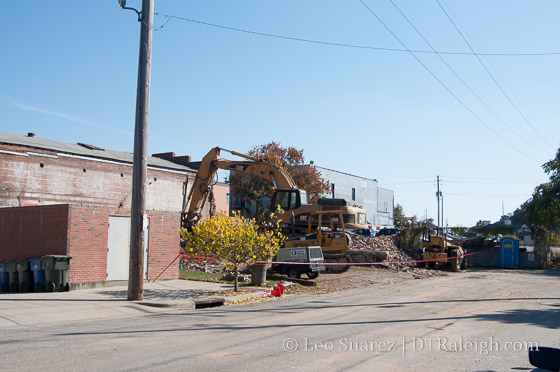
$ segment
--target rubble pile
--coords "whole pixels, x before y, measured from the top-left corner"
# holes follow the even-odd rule
[[[202,258],[193,258],[183,257],[180,262],[181,267],[185,269],[202,272],[209,273],[216,273],[225,272],[226,269],[224,265],[215,260],[209,260]]]
[[[414,259],[398,248],[396,243],[399,238],[398,234],[386,236],[381,236],[373,238],[363,236],[355,234],[349,234],[350,239],[349,244],[349,251],[385,251],[387,258],[383,261],[392,262],[396,262],[413,261]],[[407,264],[398,264],[397,267],[410,266]]]

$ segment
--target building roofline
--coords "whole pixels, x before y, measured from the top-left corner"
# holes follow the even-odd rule
[[[64,153],[88,158],[104,160],[130,164],[133,164],[133,153],[102,149],[93,145],[79,144],[71,144],[58,141],[34,137],[35,136],[26,136],[0,131],[0,144],[22,146],[34,149],[49,150],[58,153]],[[160,158],[147,156],[147,166],[154,168],[159,168],[187,172],[196,172],[196,170],[188,166],[177,164],[171,161]]]
[[[364,177],[355,175],[348,173],[335,170],[323,167],[318,166],[314,164],[307,164],[307,166],[313,166],[317,168],[318,169],[322,169],[337,173],[346,175],[362,179],[375,182],[377,183],[380,182],[376,179],[371,179]]]

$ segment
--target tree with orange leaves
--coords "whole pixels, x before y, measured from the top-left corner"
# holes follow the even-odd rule
[[[315,203],[320,196],[331,192],[328,183],[321,176],[320,172],[312,165],[306,165],[303,150],[299,150],[293,147],[283,147],[278,143],[273,141],[267,144],[256,146],[251,149],[248,154],[261,160],[278,165],[286,169],[299,188],[306,191],[309,197],[309,203]],[[255,216],[258,220],[268,212],[267,199],[272,197],[274,190],[274,186],[265,180],[241,173],[232,173],[230,177],[230,181],[234,188],[235,195],[240,196],[248,205],[255,205],[256,211]]]

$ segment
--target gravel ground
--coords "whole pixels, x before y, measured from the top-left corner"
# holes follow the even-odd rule
[[[347,272],[336,274],[322,273],[315,281],[317,286],[305,286],[299,285],[290,287],[287,294],[320,294],[358,288],[365,288],[369,287],[373,288],[402,282],[409,280],[421,279],[436,276],[443,276],[447,275],[446,271],[409,267],[399,269],[380,267],[362,267],[356,266],[350,268]]]
[[[447,271],[409,267],[402,268],[370,267],[357,266],[350,268],[346,273],[324,273],[312,281],[317,284],[314,286],[307,286],[295,283],[287,286],[285,293],[287,295],[317,295],[354,289],[378,288],[382,286],[384,287],[411,280],[418,280],[438,276],[448,276]],[[213,294],[227,297],[242,293],[263,292],[263,289],[249,286],[241,285],[240,292],[236,293],[231,290],[225,290]],[[269,283],[276,283],[279,281],[289,281],[288,277],[276,276],[275,277],[284,279],[269,280]],[[274,298],[255,298],[246,301],[255,302],[273,300]]]

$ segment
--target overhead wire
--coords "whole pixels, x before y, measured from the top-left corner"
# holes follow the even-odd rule
[[[173,19],[197,24],[221,29],[259,36],[308,43],[349,48],[375,50],[379,51],[409,53],[412,52],[420,54],[435,54],[471,56],[473,55],[484,56],[507,57],[531,57],[554,56],[560,56],[560,51],[541,52],[519,53],[507,52],[509,53],[480,53],[472,52],[442,51],[414,50],[397,48],[379,47],[355,44],[343,43],[309,39],[256,31],[206,22],[184,17],[154,12],[154,15],[160,16],[166,18],[166,25],[169,19]]]
[[[383,22],[371,8],[367,6],[363,0],[359,0],[364,6],[404,48],[410,51],[409,52],[422,67],[453,97],[474,117],[489,130],[507,145],[522,155],[538,163],[538,161],[515,146],[508,141],[492,128],[458,97],[455,93],[424,64],[413,51],[409,49],[405,43]]]
[[[444,195],[448,196],[452,196],[471,197],[501,197],[499,198],[506,197],[525,197],[528,195],[524,194],[469,194],[451,193],[447,193]]]
[[[492,73],[484,63],[480,57],[475,51],[463,34],[459,29],[456,24],[442,5],[439,0],[435,0],[455,29],[472,52],[484,69],[488,74],[499,89],[514,108],[518,113],[540,138],[552,148],[556,148],[532,125],[532,124],[519,108],[513,101],[493,75]]]
[[[510,178],[512,179],[503,178],[479,177],[471,177],[463,176],[465,177],[457,176],[447,176],[444,178],[451,179],[466,179],[473,180],[471,179],[480,180],[495,180],[516,181],[534,181],[538,182],[543,180],[536,178]]]
[[[436,55],[446,66],[453,74],[471,93],[492,115],[509,129],[509,130],[526,143],[536,149],[543,152],[547,153],[549,152],[544,150],[530,142],[524,137],[520,135],[495,112],[467,83],[449,64],[424,36],[412,22],[404,13],[393,0],[389,0],[391,3],[401,15],[415,31],[424,41]]]

